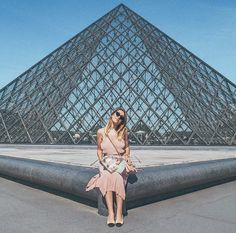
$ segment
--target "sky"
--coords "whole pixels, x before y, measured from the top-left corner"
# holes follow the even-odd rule
[[[122,1],[112,0],[42,0],[38,1],[28,0],[0,0],[0,89],[6,85],[61,45],[112,9],[121,3],[127,6],[196,55],[231,81],[236,84],[236,0],[126,0]]]

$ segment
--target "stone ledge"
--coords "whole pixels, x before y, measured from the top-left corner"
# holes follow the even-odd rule
[[[126,203],[129,208],[145,204],[168,197],[175,193],[180,193],[184,190],[199,189],[206,185],[213,184],[216,182],[222,182],[226,180],[231,180],[236,178],[236,158],[231,159],[213,160],[209,161],[180,164],[151,167],[146,167],[143,171],[129,177],[127,188],[127,196]],[[4,156],[0,156],[0,174],[25,181],[60,191],[77,196],[81,198],[89,200],[96,203],[98,199],[98,194],[96,189],[86,193],[85,188],[90,178],[96,174],[97,174],[97,170],[89,167],[85,167],[70,165],[34,160]]]

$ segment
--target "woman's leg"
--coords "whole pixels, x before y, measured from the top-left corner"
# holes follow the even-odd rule
[[[123,205],[123,200],[117,193],[116,195],[116,206],[117,204],[116,218],[117,222],[121,222],[122,220]]]
[[[113,202],[113,192],[111,191],[107,191],[106,196],[105,194],[105,198],[108,210],[108,218],[109,222],[114,222],[114,217]]]

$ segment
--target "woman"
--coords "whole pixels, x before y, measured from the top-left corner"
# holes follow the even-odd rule
[[[127,118],[127,114],[123,108],[116,108],[112,113],[107,124],[104,128],[99,129],[97,133],[97,155],[101,165],[99,169],[100,173],[93,177],[89,182],[86,188],[86,192],[94,188],[99,188],[102,194],[105,198],[108,210],[107,226],[111,227],[115,225],[119,227],[123,225],[123,219],[122,210],[123,202],[125,199],[125,187],[127,180],[128,175],[126,170],[120,174],[121,173],[115,172],[111,173],[105,169],[101,162],[104,155],[115,154],[117,155],[119,151],[119,153],[126,161],[131,166],[130,155],[130,151],[128,143],[128,134],[126,126]],[[113,208],[113,192],[115,192],[117,209],[116,212],[116,222],[115,220],[115,216]]]

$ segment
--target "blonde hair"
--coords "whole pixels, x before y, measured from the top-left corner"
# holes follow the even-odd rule
[[[127,114],[125,110],[123,108],[119,107],[120,108],[116,108],[112,113],[110,117],[106,126],[105,127],[105,135],[107,135],[112,125],[112,116],[116,111],[120,110],[124,112],[124,120],[122,121],[121,122],[118,126],[117,130],[116,130],[117,132],[118,140],[124,139],[125,133],[126,132],[128,131],[126,127],[127,118]]]

